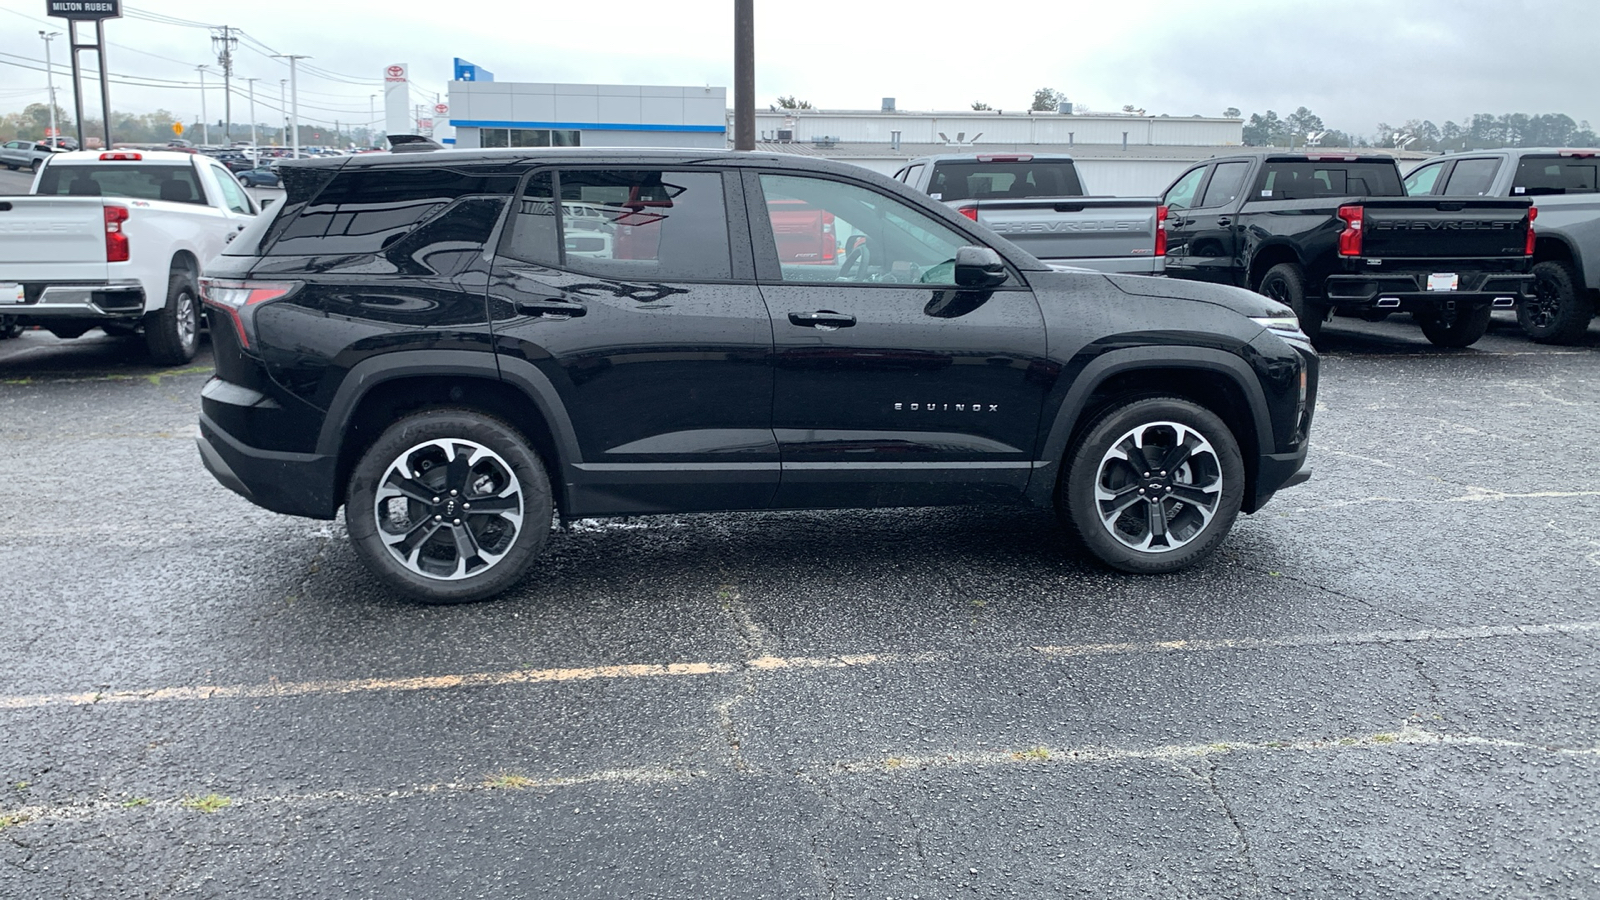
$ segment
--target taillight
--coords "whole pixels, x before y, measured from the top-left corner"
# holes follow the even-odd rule
[[[105,253],[107,262],[127,262],[130,257],[129,241],[121,226],[129,219],[129,208],[117,205],[107,205],[103,207],[105,227]]]
[[[978,210],[976,205],[965,205],[957,208],[957,212],[975,222],[978,221]]]
[[[1338,218],[1345,222],[1345,226],[1338,239],[1338,252],[1340,256],[1360,256],[1362,251],[1362,232],[1364,209],[1361,205],[1348,205],[1339,207],[1337,212]]]
[[[1537,219],[1538,211],[1536,207],[1530,207],[1528,214],[1528,219],[1527,232],[1525,242],[1525,256],[1532,256],[1535,251],[1535,230],[1532,223]]]
[[[821,229],[823,238],[821,244],[822,260],[830,262],[836,258],[837,246],[835,238],[835,216],[830,212],[823,211],[821,215],[822,220]]]
[[[254,335],[254,312],[262,305],[285,297],[293,293],[300,285],[296,282],[260,282],[202,278],[200,282],[200,293],[203,302],[228,314],[234,323],[241,347],[250,348]]]
[[[1163,204],[1156,208],[1156,229],[1154,253],[1155,257],[1162,257],[1166,255],[1168,244],[1167,221],[1169,217],[1169,208]]]

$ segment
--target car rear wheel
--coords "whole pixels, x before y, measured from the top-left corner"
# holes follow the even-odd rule
[[[1296,263],[1281,263],[1271,267],[1263,276],[1257,288],[1257,292],[1290,307],[1298,318],[1301,331],[1313,341],[1318,339],[1328,312],[1328,306],[1307,299],[1303,272]]]
[[[1451,348],[1465,348],[1475,343],[1487,332],[1492,316],[1492,310],[1487,304],[1465,308],[1445,309],[1414,313],[1414,317],[1420,326],[1425,337],[1436,346]]]
[[[193,276],[187,269],[175,269],[170,273],[167,300],[162,308],[146,315],[144,325],[147,348],[152,359],[158,364],[167,365],[181,364],[195,358],[199,341],[199,308]]]
[[[32,160],[30,167],[30,171],[36,174],[42,166],[42,160]]]
[[[1074,541],[1108,566],[1130,573],[1155,574],[1180,570],[1207,556],[1226,537],[1242,504],[1245,472],[1237,443],[1227,425],[1215,414],[1189,401],[1166,396],[1130,400],[1102,414],[1070,453],[1056,507]]]
[[[518,581],[548,540],[553,506],[548,474],[536,453],[511,425],[477,412],[463,409],[435,409],[409,416],[390,425],[364,454],[352,472],[346,494],[345,520],[354,548],[367,567],[390,588],[428,604],[449,604],[477,601],[496,595]]]
[[[1532,297],[1524,298],[1517,308],[1517,320],[1524,333],[1536,342],[1556,344],[1573,344],[1582,339],[1595,312],[1593,300],[1581,283],[1576,272],[1570,264],[1560,261],[1548,260],[1534,265],[1531,271],[1534,278]]]

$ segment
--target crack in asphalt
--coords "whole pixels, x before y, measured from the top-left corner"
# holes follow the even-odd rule
[[[1251,883],[1251,893],[1257,897],[1263,893],[1261,875],[1254,858],[1252,848],[1247,834],[1234,811],[1222,792],[1216,779],[1217,767],[1215,759],[1207,756],[1203,771],[1199,768],[1188,768],[1206,787],[1212,797],[1220,807],[1225,817],[1234,831],[1237,854],[1244,863],[1248,871]]]
[[[716,596],[723,611],[735,624],[737,637],[744,650],[745,664],[740,667],[736,676],[738,687],[731,695],[715,704],[714,708],[718,716],[720,732],[734,770],[747,775],[755,772],[743,754],[734,712],[736,707],[755,695],[757,684],[753,662],[770,657],[767,648],[770,642],[766,633],[753,619],[737,585],[728,575],[726,569],[722,569]]]

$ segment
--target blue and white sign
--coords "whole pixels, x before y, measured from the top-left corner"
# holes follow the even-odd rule
[[[473,81],[490,82],[494,81],[493,73],[483,68],[459,58],[454,58],[454,80],[461,81]]]

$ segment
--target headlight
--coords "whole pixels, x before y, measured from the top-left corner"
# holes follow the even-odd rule
[[[1296,337],[1303,341],[1308,340],[1299,327],[1298,319],[1292,315],[1285,317],[1251,317],[1251,321],[1271,331],[1285,336]]]

